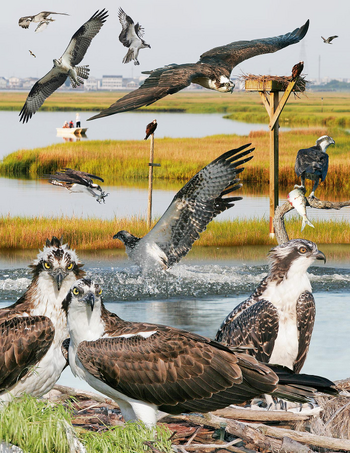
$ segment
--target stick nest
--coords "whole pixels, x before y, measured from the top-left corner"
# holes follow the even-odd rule
[[[284,91],[292,80],[292,76],[282,76],[262,75],[246,74],[242,74],[238,79],[245,81],[249,79],[256,81],[260,83],[264,86],[264,84],[273,81],[275,81],[281,84]],[[300,75],[297,80],[296,84],[294,88],[297,91],[304,92],[306,88],[306,84],[311,82],[306,80],[305,76]]]

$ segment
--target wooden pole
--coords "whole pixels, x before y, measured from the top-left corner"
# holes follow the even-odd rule
[[[153,179],[153,172],[154,150],[154,134],[150,134],[150,151],[149,172],[149,177],[148,196],[148,200],[147,221],[147,226],[149,230],[151,228],[152,218],[152,201]]]
[[[270,129],[270,199],[270,222],[269,227],[270,237],[274,237],[275,233],[274,232],[273,221],[275,210],[278,205],[279,197],[278,172],[279,172],[279,131],[278,118],[274,124],[273,128]],[[274,91],[270,93],[270,110],[269,115],[271,120],[272,119],[278,107],[279,101],[279,91]]]

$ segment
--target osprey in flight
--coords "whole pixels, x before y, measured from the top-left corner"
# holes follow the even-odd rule
[[[35,31],[41,31],[43,30],[39,30],[39,27],[46,22],[46,26],[43,28],[46,28],[48,23],[54,21],[54,19],[48,17],[52,14],[67,15],[69,14],[65,13],[60,13],[45,11],[44,11],[35,15],[29,16],[25,16],[20,18],[18,23],[20,27],[27,29],[29,28],[30,23],[39,23]]]
[[[301,185],[295,185],[294,188],[305,188],[305,178],[314,181],[314,183],[310,197],[315,198],[315,191],[318,186],[320,181],[324,181],[327,175],[329,158],[326,152],[329,145],[335,144],[335,141],[329,136],[325,135],[317,139],[315,146],[307,149],[300,149],[297,154],[295,165],[295,172],[297,176],[301,178]]]
[[[145,269],[161,268],[166,269],[178,262],[189,252],[194,242],[205,229],[210,221],[222,212],[234,206],[233,202],[243,199],[239,197],[223,197],[231,192],[240,188],[239,180],[234,178],[245,168],[236,168],[252,159],[253,156],[244,157],[252,152],[255,148],[245,149],[251,145],[247,144],[237,149],[230,150],[213,161],[201,170],[176,194],[168,208],[158,222],[146,236],[139,238],[124,230],[118,232],[113,238],[121,240],[124,244],[128,255],[131,260]]]
[[[145,48],[151,48],[151,46],[145,42],[142,38],[144,34],[144,30],[140,24],[138,23],[135,25],[131,17],[124,12],[122,8],[119,8],[118,16],[122,26],[122,30],[119,36],[119,39],[122,44],[129,49],[122,61],[122,63],[128,63],[134,59],[134,65],[138,65],[140,64],[137,58],[138,58],[139,50]]]
[[[315,243],[302,239],[295,239],[271,249],[269,254],[270,262],[269,272],[249,298],[240,304],[226,317],[216,335],[216,340],[230,346],[252,345],[254,349],[246,351],[261,362],[285,366],[299,374],[305,360],[309,347],[315,319],[315,303],[307,271],[310,265],[316,260],[326,261],[325,255],[319,251]]]
[[[325,38],[321,36],[321,39],[322,37],[324,43],[333,44],[331,41],[339,37],[336,35],[332,36],[331,36],[326,39]]]
[[[214,48],[201,55],[199,61],[195,63],[177,65],[173,64],[144,73],[150,74],[141,87],[128,94],[97,115],[93,116],[89,120],[103,117],[122,112],[133,110],[153,103],[169,94],[173,94],[187,87],[193,82],[207,88],[222,92],[233,92],[234,84],[230,80],[231,72],[235,66],[248,59],[258,55],[275,52],[283,48],[300,41],[306,35],[309,25],[309,20],[301,27],[284,35],[268,38],[249,41],[238,41],[219,47]]]
[[[156,119],[154,120],[146,126],[146,135],[144,139],[145,140],[147,140],[150,135],[154,134],[154,133],[157,128],[157,121]]]
[[[104,182],[104,180],[98,176],[81,171],[68,168],[64,168],[62,172],[57,172],[53,175],[45,175],[48,177],[51,184],[59,186],[64,187],[72,193],[85,193],[96,198],[96,201],[105,203],[105,198],[109,193],[104,192],[101,187],[97,184],[93,182],[93,179],[97,179],[100,181]]]
[[[61,58],[53,60],[54,66],[48,73],[34,84],[20,113],[20,121],[26,123],[50,95],[60,87],[66,80],[68,76],[74,89],[83,83],[83,79],[88,79],[89,74],[89,70],[88,66],[77,66],[82,60],[92,40],[102,27],[108,16],[107,11],[103,10],[97,12],[84,24],[83,24],[73,36],[69,44]]]
[[[41,396],[48,392],[54,385],[67,365],[67,352],[62,345],[69,336],[64,313],[62,303],[74,281],[84,276],[84,272],[75,252],[66,244],[62,245],[59,239],[53,236],[51,241],[47,240],[46,245],[32,265],[33,279],[25,293],[16,303],[0,310],[0,401],[8,401],[13,397],[20,396],[24,393]]]
[[[117,402],[126,421],[142,420],[149,428],[156,424],[157,409],[173,414],[188,412],[207,412],[249,400],[256,396],[266,393],[300,402],[306,401],[313,396],[315,389],[332,394],[337,394],[334,384],[326,379],[315,376],[297,375],[287,370],[275,371],[246,354],[241,354],[221,344],[202,336],[168,326],[146,323],[125,321],[107,310],[102,301],[102,290],[99,285],[88,279],[81,279],[74,284],[62,305],[66,312],[70,337],[69,352],[69,363],[74,375],[84,379],[94,388]]]

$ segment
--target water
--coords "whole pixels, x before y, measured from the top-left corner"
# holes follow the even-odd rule
[[[87,267],[88,275],[101,284],[103,288],[104,300],[109,310],[128,320],[150,322],[174,326],[213,338],[222,321],[233,308],[250,294],[266,274],[268,268],[265,264],[219,261],[203,261],[198,264],[193,264],[185,260],[167,273],[148,276],[142,275],[137,267],[130,265],[129,261],[115,262],[90,261]],[[309,274],[317,306],[316,321],[310,349],[303,372],[322,375],[334,380],[350,377],[350,347],[348,326],[350,322],[350,266],[328,267],[322,265],[309,268]],[[14,302],[25,290],[31,279],[30,270],[21,265],[8,268],[3,262],[0,268],[0,308]],[[63,374],[58,383],[89,390],[88,384],[74,378],[68,368]]]
[[[169,137],[173,138],[186,137],[203,137],[208,135],[227,134],[248,135],[251,130],[268,130],[268,124],[251,124],[224,119],[222,114],[198,114],[147,112],[128,112],[89,122],[85,121],[96,112],[81,112],[81,127],[88,127],[87,134],[87,139],[92,140],[140,140],[144,138],[146,125],[155,118],[158,120],[157,138]],[[18,112],[0,111],[1,136],[0,159],[10,153],[20,149],[28,149],[46,146],[57,143],[62,143],[66,140],[56,136],[56,127],[62,127],[66,120],[75,119],[75,112],[37,112],[28,123],[24,124],[19,122]]]

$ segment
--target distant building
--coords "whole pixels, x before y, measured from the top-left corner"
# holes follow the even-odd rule
[[[9,88],[13,89],[17,89],[22,87],[22,80],[20,78],[14,77],[10,77],[9,80]]]
[[[31,89],[38,79],[39,78],[37,78],[27,77],[29,78],[21,79],[22,83],[22,88],[25,89]]]
[[[0,77],[0,89],[6,89],[8,85],[8,80],[3,77]]]
[[[100,84],[100,80],[92,77],[84,81],[84,89],[87,91],[94,91],[99,89]]]
[[[102,78],[100,89],[103,90],[109,90],[107,91],[115,90],[119,90],[123,88],[123,77],[120,75],[103,75]]]

